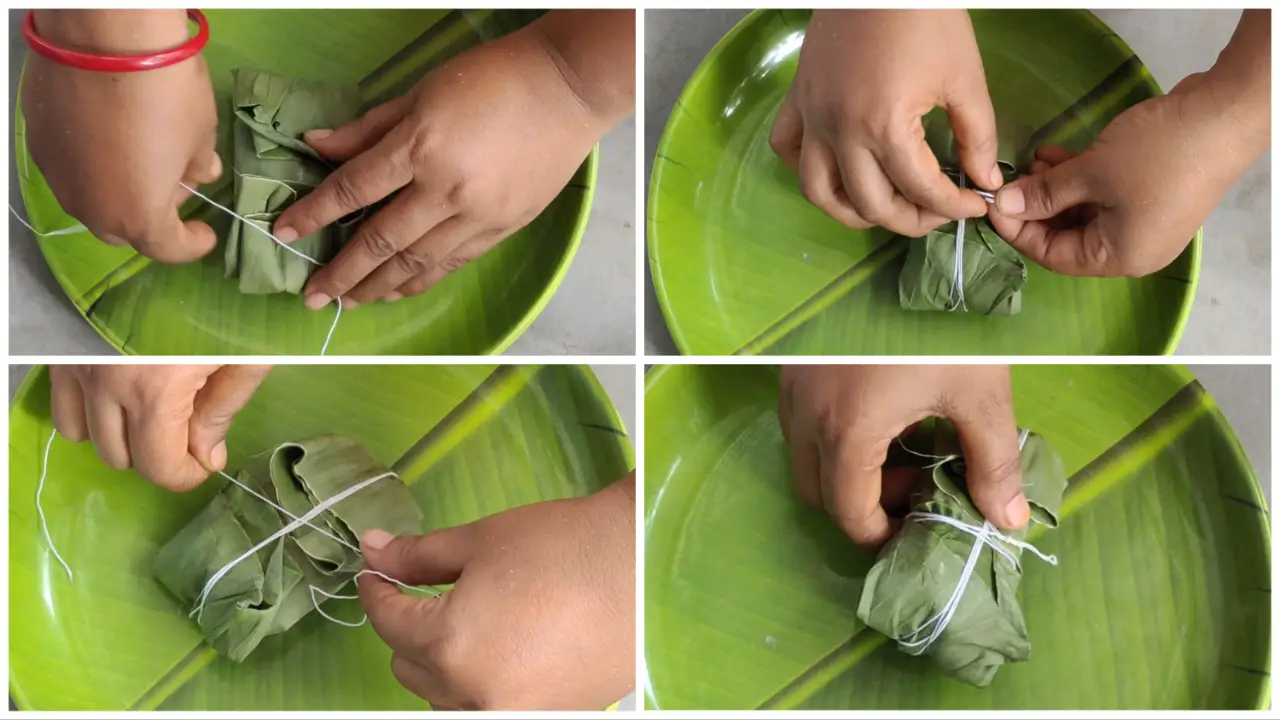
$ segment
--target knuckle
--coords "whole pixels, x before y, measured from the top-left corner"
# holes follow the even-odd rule
[[[398,254],[399,248],[393,237],[376,225],[371,225],[366,231],[361,247],[362,251],[372,260],[381,263]]]
[[[441,261],[441,267],[447,272],[455,272],[470,262],[469,258],[458,255],[449,255]]]
[[[344,210],[351,211],[364,207],[355,181],[350,174],[339,171],[331,176],[332,185],[331,189],[335,200]],[[308,216],[305,220],[311,221],[313,219]]]
[[[431,257],[430,252],[419,253],[408,250],[404,250],[396,253],[394,257],[398,268],[409,275],[415,276],[424,272],[430,267],[431,263],[430,259]]]

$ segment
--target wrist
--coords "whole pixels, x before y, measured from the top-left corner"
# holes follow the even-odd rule
[[[553,11],[523,30],[525,38],[560,88],[586,113],[602,135],[633,112],[635,104],[634,23],[614,23],[600,27],[602,19],[589,16],[620,12],[591,10],[578,13],[574,11]],[[616,42],[609,39],[611,35],[617,35]],[[599,35],[610,41],[602,43]],[[587,24],[596,18],[595,25]],[[633,11],[620,11],[629,14]]]
[[[623,478],[611,484],[598,492],[596,497],[618,513],[623,522],[630,527],[634,527],[635,511],[637,500],[636,493],[635,470]]]
[[[1225,116],[1254,140],[1264,140],[1264,147],[1269,147],[1270,125],[1270,10],[1244,10],[1236,31],[1212,68],[1204,74],[1204,81],[1194,88],[1203,97],[1196,102],[1214,103],[1210,107]]]
[[[85,53],[107,55],[129,55],[153,53],[169,50],[183,45],[190,37],[185,10],[35,10],[34,17],[36,32],[45,40],[62,48]]]

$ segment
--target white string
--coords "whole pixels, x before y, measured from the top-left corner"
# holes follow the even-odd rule
[[[940,610],[914,630],[897,640],[903,648],[925,650],[941,636],[957,611],[966,588],[974,572],[984,546],[989,547],[1020,570],[1020,564],[1017,558],[1005,545],[1012,546],[1032,553],[1051,565],[1057,566],[1058,561],[1055,555],[1046,555],[1030,544],[1003,534],[985,519],[981,526],[972,525],[952,517],[930,512],[911,512],[904,519],[946,524],[974,536],[975,541],[952,595]],[[1019,449],[1024,449],[1030,432],[1024,429],[1019,433]],[[928,457],[941,457],[916,453],[903,445],[911,453]]]
[[[964,280],[963,273],[964,239],[966,227],[966,218],[963,217],[957,220],[952,285],[953,304],[949,310],[967,310],[964,297]],[[958,182],[958,186],[962,189],[966,187],[965,174],[960,172]]]
[[[36,505],[44,537],[49,548],[54,556],[66,571],[70,582],[74,582],[73,574],[68,564],[59,553],[50,534],[47,519],[42,506],[42,495],[48,471],[50,449],[57,434],[56,427],[51,433],[44,452],[41,475],[38,484],[36,495]]]
[[[50,237],[76,234],[88,231],[83,224],[79,224],[63,229],[47,232],[41,232],[37,230],[25,219],[20,215],[11,204],[9,208],[13,217],[17,220],[31,232],[38,237]]]

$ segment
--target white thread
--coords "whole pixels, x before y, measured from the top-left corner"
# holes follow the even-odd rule
[[[63,567],[67,574],[70,582],[74,582],[73,574],[68,564],[59,553],[49,532],[47,519],[42,506],[42,495],[48,471],[50,449],[57,434],[56,427],[51,433],[44,452],[41,476],[39,480],[36,495],[36,505],[44,536],[47,544],[54,556]]]
[[[941,610],[914,630],[897,640],[903,648],[925,650],[940,637],[957,611],[964,592],[973,573],[984,546],[988,546],[1020,570],[1020,564],[1016,556],[1000,543],[1031,552],[1049,564],[1056,566],[1058,561],[1055,555],[1046,555],[1030,544],[1005,535],[985,519],[981,526],[971,525],[955,518],[935,513],[923,512],[911,512],[904,519],[926,522],[939,522],[951,526],[975,537],[975,542],[953,592]],[[1030,432],[1024,429],[1019,433],[1019,449],[1024,449]],[[917,453],[902,445],[909,452],[928,457],[941,457]],[[922,638],[918,636],[927,631],[928,635]]]
[[[394,472],[386,472],[357,484],[320,503],[303,516],[294,520],[217,571],[206,583],[197,599],[197,603],[191,614],[199,618],[212,588],[238,564],[279,539],[284,537],[336,504],[378,481],[395,476]]]
[[[952,286],[953,305],[949,310],[967,310],[964,298],[963,256],[964,238],[966,227],[966,218],[962,217],[957,222],[954,256]],[[965,175],[962,171],[959,175],[958,186],[962,189],[966,187]]]
[[[47,232],[41,232],[37,230],[26,220],[20,215],[11,204],[9,208],[13,216],[24,226],[35,235],[39,237],[50,237],[76,234],[88,231],[83,224],[79,224],[63,229]]]

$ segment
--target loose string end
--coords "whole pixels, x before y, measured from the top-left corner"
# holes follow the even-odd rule
[[[49,531],[49,527],[42,503],[42,496],[48,471],[50,451],[57,432],[55,428],[51,433],[43,454],[42,470],[36,493],[36,505],[43,534],[47,545],[57,561],[62,565],[68,577],[69,582],[74,583],[74,575],[69,565],[58,551]]]

